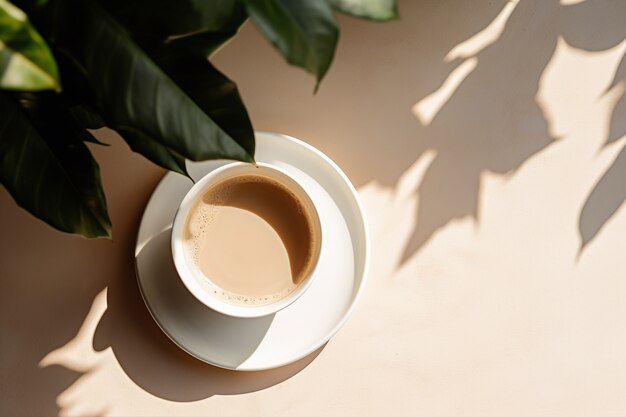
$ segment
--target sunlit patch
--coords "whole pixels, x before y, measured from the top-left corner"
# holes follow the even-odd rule
[[[565,6],[569,6],[579,4],[584,2],[588,0],[560,0],[560,5]]]
[[[475,35],[454,47],[446,56],[444,59],[445,62],[450,62],[456,59],[468,58],[474,56],[484,49],[498,40],[505,28],[508,20],[518,3],[518,0],[513,0],[506,3],[502,10],[490,24]]]
[[[90,309],[75,337],[63,346],[55,350],[48,353],[38,364],[41,369],[53,365],[60,365],[68,369],[83,372],[90,370],[96,363],[98,358],[103,352],[96,352],[92,346],[92,341],[98,325],[107,308],[107,290],[105,287],[94,299]]]
[[[592,117],[601,117],[607,121],[601,125],[602,135],[593,135],[599,139],[598,143],[587,142],[593,149],[601,146],[608,132],[612,110],[624,92],[624,83],[617,84],[607,92],[619,63],[619,59],[626,51],[626,40],[609,50],[598,52],[591,52],[571,46],[563,38],[559,37],[555,51],[543,72],[540,80],[536,101],[541,108],[548,123],[548,130],[551,137],[558,138],[576,132],[580,132],[581,128],[588,126],[589,122],[582,126],[580,121]]]

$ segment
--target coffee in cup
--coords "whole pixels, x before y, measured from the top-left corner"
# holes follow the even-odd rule
[[[209,180],[195,185],[189,193],[194,197],[187,202],[183,215],[180,211],[174,224],[179,223],[176,245],[173,238],[173,249],[179,248],[186,267],[178,270],[187,285],[184,275],[193,275],[192,288],[201,289],[202,297],[195,296],[211,307],[228,314],[240,316],[256,316],[255,312],[271,312],[288,304],[300,295],[304,285],[308,283],[318,260],[321,244],[321,228],[314,205],[302,187],[283,171],[265,164],[255,165],[234,163],[231,167],[216,171]]]

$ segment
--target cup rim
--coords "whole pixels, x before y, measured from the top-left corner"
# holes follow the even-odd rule
[[[225,315],[242,318],[253,318],[266,316],[277,312],[285,308],[294,302],[305,293],[312,283],[321,258],[323,242],[322,225],[318,209],[306,188],[291,174],[276,165],[260,162],[254,164],[236,161],[221,166],[213,170],[197,181],[185,195],[176,212],[172,226],[171,239],[171,247],[174,263],[179,277],[187,289],[195,298],[211,309]],[[316,247],[311,267],[300,285],[293,291],[284,297],[273,303],[256,306],[235,305],[222,300],[212,295],[202,287],[198,281],[199,272],[190,265],[185,254],[184,245],[182,237],[188,215],[195,202],[204,189],[222,179],[228,178],[228,173],[243,168],[253,168],[262,167],[288,179],[292,184],[280,183],[289,189],[296,192],[298,199],[303,199],[309,209],[312,222],[319,242]],[[281,181],[272,175],[272,179]],[[242,174],[247,170],[240,170]],[[250,170],[249,174],[255,174]]]

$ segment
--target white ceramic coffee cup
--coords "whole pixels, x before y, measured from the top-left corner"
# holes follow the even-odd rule
[[[174,263],[181,280],[189,291],[200,301],[210,308],[225,315],[246,318],[261,317],[275,313],[291,304],[305,292],[311,284],[319,259],[323,242],[322,237],[322,230],[318,212],[310,196],[296,179],[282,168],[264,163],[251,164],[240,162],[233,162],[215,169],[198,181],[188,192],[179,207],[173,223],[171,238],[171,244]],[[184,230],[191,210],[197,201],[206,190],[218,183],[229,178],[246,174],[265,176],[277,181],[294,194],[307,211],[311,220],[314,237],[318,243],[312,246],[313,253],[309,271],[298,286],[289,294],[270,304],[249,306],[232,304],[218,297],[214,293],[215,285],[209,282],[211,278],[204,275],[190,257],[185,247]]]

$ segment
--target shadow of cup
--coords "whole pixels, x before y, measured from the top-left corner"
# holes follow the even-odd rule
[[[209,397],[215,394],[238,394],[256,391],[275,385],[298,373],[314,360],[324,347],[296,362],[286,366],[266,371],[242,372],[220,368],[196,359],[179,349],[158,327],[145,306],[135,279],[134,259],[130,258],[126,260],[125,274],[110,284],[107,294],[108,307],[99,324],[94,337],[94,350],[104,350],[110,345],[123,371],[139,386],[148,392],[161,398],[176,401],[193,401]],[[136,257],[137,267],[147,267],[144,271],[153,275],[149,285],[142,288],[154,303],[160,303],[156,319],[176,338],[181,337],[177,330],[187,334],[197,334],[208,349],[218,350],[227,356],[218,359],[231,363],[243,363],[255,350],[265,335],[273,319],[273,315],[255,319],[240,319],[224,316],[207,308],[190,294],[177,276],[170,251],[170,228],[149,239]],[[144,264],[149,259],[150,263]]]

